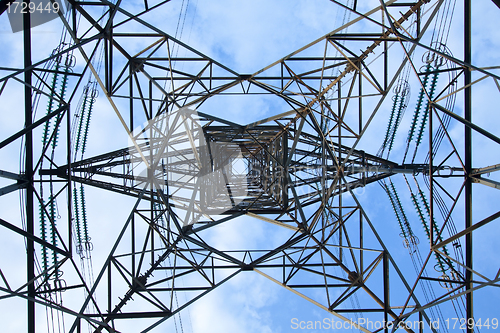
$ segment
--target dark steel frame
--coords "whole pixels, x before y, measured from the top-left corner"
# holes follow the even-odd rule
[[[28,333],[35,332],[35,304],[42,304],[60,310],[75,317],[70,332],[79,331],[84,320],[98,331],[114,332],[114,322],[128,318],[159,318],[147,332],[242,271],[254,271],[310,301],[343,320],[351,321],[341,313],[381,313],[385,321],[404,321],[417,314],[429,323],[426,308],[466,295],[467,318],[473,318],[473,291],[488,285],[498,285],[499,276],[489,279],[473,270],[473,231],[499,217],[500,212],[473,224],[472,187],[477,183],[499,188],[498,182],[480,178],[483,173],[497,170],[499,166],[472,168],[472,130],[500,144],[500,138],[472,123],[472,70],[498,80],[499,76],[471,64],[471,3],[465,0],[464,61],[422,45],[421,40],[439,8],[438,4],[427,21],[421,23],[421,8],[427,1],[381,3],[377,10],[387,14],[395,8],[406,9],[399,20],[391,19],[385,24],[357,11],[357,2],[350,8],[331,0],[381,28],[383,33],[342,33],[342,27],[253,74],[238,73],[147,23],[141,16],[166,4],[168,0],[152,6],[145,0],[143,12],[132,14],[109,2],[93,3],[72,1],[72,20],[61,19],[75,43],[35,65],[31,60],[31,39],[29,15],[24,15],[24,68],[6,70],[11,73],[0,79],[0,96],[7,82],[17,81],[24,86],[25,127],[10,137],[1,140],[0,149],[22,138],[25,146],[24,173],[0,172],[0,176],[18,182],[0,190],[0,196],[18,190],[25,192],[26,230],[4,220],[0,224],[25,238],[27,246],[27,284],[13,290],[3,274],[2,299],[13,296],[27,298]],[[180,107],[198,107],[205,133],[210,140],[239,142],[246,160],[270,171],[252,179],[251,196],[217,220],[204,220],[192,226],[182,227],[172,209],[172,200],[184,200],[160,189],[160,184],[139,180],[127,169],[133,159],[127,148],[72,162],[69,109],[87,73],[93,74],[128,134],[133,130],[137,114],[149,121],[162,112],[168,112]],[[462,117],[440,105],[441,94],[431,102],[430,129],[442,127],[453,148],[447,158],[437,163],[433,161],[433,135],[429,136],[429,164],[400,164],[367,153],[356,148],[367,128],[387,97],[404,66],[409,63],[419,77],[411,56],[417,47],[432,51],[454,63],[459,76],[464,75],[465,113]],[[416,286],[423,281],[444,282],[420,273],[412,286],[407,282],[360,203],[353,190],[399,173],[426,173],[430,184],[431,233],[430,248],[424,267],[434,251],[446,258],[443,247],[464,237],[465,241],[465,274],[453,290],[424,305],[417,300]],[[41,199],[35,187],[37,173],[48,183],[61,183],[57,196],[70,191],[75,182],[135,197],[136,202],[94,284],[87,285],[76,264],[72,239],[71,194],[67,204],[68,234],[59,233],[60,247],[49,244],[38,237],[34,229],[35,198]],[[288,240],[275,249],[223,251],[208,245],[202,237],[204,231],[245,214],[293,231]],[[48,82],[40,92],[35,90],[31,81],[43,73],[42,64],[60,55],[78,50],[87,62],[83,70],[72,74],[77,81],[63,106],[46,116],[33,120],[32,93],[47,94]],[[35,242],[55,251],[64,257],[59,262],[77,271],[80,278],[62,289],[85,289],[88,294],[80,309],[67,309],[45,297],[41,286],[49,281],[35,275]],[[203,112],[203,104],[213,96],[266,94],[275,96],[289,107],[288,111],[252,124],[240,125]],[[46,169],[39,168],[48,144],[39,160],[34,160],[33,131],[49,120],[60,115],[67,125],[66,164]],[[451,214],[463,192],[465,203],[465,229],[440,241],[449,219],[445,220],[438,234],[434,233],[434,192],[443,190],[452,200]],[[453,155],[462,163],[452,170],[462,171],[463,185],[454,197],[440,183],[444,162]],[[465,150],[462,158],[443,123],[444,115],[464,124]],[[404,285],[409,293],[399,315],[388,301],[393,280]],[[407,56],[396,71],[391,70],[388,60],[388,42],[399,42]],[[344,302],[359,290],[363,290],[378,304],[357,309],[346,306]],[[135,37],[151,39],[151,45],[133,57],[121,40]],[[376,48],[384,48],[382,74],[372,70],[365,61]],[[323,44],[342,56],[299,56],[303,52]],[[151,306],[151,311],[121,311],[136,295]],[[91,62],[100,44],[104,45],[104,78],[97,72]],[[298,291],[324,287],[327,301],[323,304]],[[175,286],[177,277],[200,275],[204,283],[183,287]],[[112,289],[119,276],[128,290],[115,307]],[[173,304],[174,293],[199,291],[199,294],[177,308]],[[417,16],[417,36],[413,38],[400,28],[413,15]],[[107,285],[107,302],[105,310],[94,297],[97,285]],[[93,6],[109,8],[103,25],[89,13]],[[122,32],[128,21],[139,23],[151,32],[145,33]],[[322,276],[324,283],[291,283],[295,276]],[[367,118],[362,102],[369,97],[379,97],[377,105]],[[199,64],[199,70],[189,73],[174,68],[173,63]],[[76,29],[76,12],[93,28],[85,32]],[[383,280],[382,292],[370,286],[371,275],[380,274]],[[174,58],[170,53],[174,45],[188,50],[191,56]],[[358,111],[351,125],[345,116],[357,100]],[[351,50],[339,41],[363,44],[364,51]],[[121,242],[130,242],[130,253],[115,253]],[[344,290],[340,297],[330,299],[330,287]],[[365,248],[364,239],[367,232],[378,241]],[[326,273],[331,267],[339,267],[347,277]],[[122,114],[117,101],[126,101],[130,112]],[[153,278],[153,272],[168,271],[171,275],[161,279]],[[154,55],[165,45],[169,51],[168,57]],[[351,81],[347,92],[341,83],[349,77]],[[228,277],[220,279],[220,271],[232,270]],[[171,295],[167,305],[158,294]],[[87,312],[88,304],[93,304],[98,311]],[[377,252],[377,256],[368,260],[366,253]],[[282,188],[277,193],[270,190],[275,184]],[[338,96],[325,96],[334,88]],[[114,20],[118,13],[128,19]],[[146,225],[145,236],[137,231]],[[119,56],[127,61],[119,67]],[[168,220],[166,226],[159,223],[161,218]],[[483,281],[473,280],[478,275]]]

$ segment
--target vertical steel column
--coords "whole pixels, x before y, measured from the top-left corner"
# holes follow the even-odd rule
[[[465,187],[465,229],[469,228],[472,224],[472,182],[470,175],[472,168],[472,131],[470,127],[465,126],[465,165],[467,177]],[[473,287],[472,280],[473,276],[471,271],[473,269],[472,254],[473,246],[472,231],[465,236],[465,245],[466,265],[470,270],[467,270],[465,274],[466,289],[469,293],[466,294],[466,309],[467,323],[473,316],[473,294],[471,290]],[[471,0],[464,0],[464,60],[466,64],[471,64]],[[467,121],[471,122],[471,108],[472,104],[471,87],[467,85],[471,84],[471,73],[470,69],[466,69],[465,74],[465,87],[466,85],[464,100],[464,117]],[[467,333],[473,333],[473,327],[467,327]]]
[[[29,235],[34,235],[34,204],[33,199],[34,195],[33,186],[33,140],[32,131],[27,131],[25,138],[25,173],[28,183],[26,189],[26,204],[25,208],[26,224],[26,230]],[[35,291],[34,280],[35,276],[34,255],[34,240],[26,238],[27,262],[28,301],[27,308],[27,323],[28,333],[35,333]],[[24,74],[25,87],[24,92],[25,114],[25,126],[26,128],[32,125],[32,92],[31,88],[32,82],[31,70],[26,70]],[[23,15],[24,58],[24,69],[31,67],[31,33],[30,14],[27,10]],[[25,1],[28,9],[30,1]]]
[[[343,205],[343,194],[341,190],[341,181],[343,180],[344,170],[345,165],[342,159],[342,127],[340,122],[337,127],[338,127],[338,144],[339,148],[338,150],[339,172],[342,174],[338,176],[339,194],[339,226],[344,224],[343,217],[343,213],[342,209]],[[338,85],[338,117],[339,121],[345,121],[342,117],[342,94],[341,90],[342,84],[341,85],[342,80],[339,80]],[[343,246],[342,237],[342,228],[339,228],[338,232],[339,236],[339,259],[342,263],[343,259],[343,251],[342,244]],[[359,61],[359,68],[362,68],[362,63]],[[347,181],[345,181],[346,188],[348,186]]]
[[[288,195],[288,163],[287,165],[288,157],[288,131],[284,131],[282,137],[282,148],[283,152],[282,155],[282,161],[283,167],[280,173],[282,188],[282,204],[286,212],[289,204]]]
[[[386,249],[383,253],[383,272],[384,270],[383,277],[384,299],[384,333],[388,333],[388,329],[387,325],[388,321],[388,314],[390,310],[389,280],[389,267],[388,252]]]
[[[133,84],[134,70],[133,66],[131,62],[129,62],[129,93],[130,97],[129,102],[129,131],[132,132],[134,131],[134,117]],[[131,218],[131,249],[132,253],[131,260],[131,266],[132,276],[135,277],[136,273],[135,268],[136,270],[135,251],[136,251],[135,244],[135,213]],[[150,83],[150,92],[151,90],[151,81]],[[111,306],[109,310],[111,312]],[[111,266],[108,268],[111,269]]]

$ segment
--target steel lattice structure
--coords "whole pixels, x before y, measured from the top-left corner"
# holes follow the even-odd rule
[[[71,1],[71,11],[59,17],[69,42],[34,62],[29,17],[25,15],[23,37],[24,65],[18,68],[1,67],[0,99],[9,99],[8,91],[22,91],[25,100],[15,101],[17,109],[26,111],[23,127],[0,138],[0,150],[22,149],[22,170],[1,167],[0,176],[11,183],[0,189],[0,196],[10,199],[12,193],[21,192],[23,217],[18,220],[0,219],[2,231],[25,239],[27,281],[20,282],[9,278],[9,267],[0,267],[0,301],[9,302],[13,297],[26,299],[28,332],[35,332],[35,312],[46,307],[62,312],[68,333],[90,328],[95,332],[127,332],[127,319],[144,322],[143,331],[152,331],[186,307],[238,274],[254,272],[297,294],[363,332],[378,331],[358,323],[356,314],[393,324],[419,319],[426,322],[425,331],[441,331],[430,326],[432,308],[463,302],[467,318],[474,318],[473,291],[498,285],[499,273],[475,269],[472,243],[474,232],[500,217],[500,211],[479,219],[473,211],[472,191],[500,185],[484,175],[499,170],[499,165],[477,165],[474,159],[473,133],[495,153],[500,137],[473,122],[472,89],[480,84],[499,85],[498,65],[486,68],[471,63],[471,0],[451,14],[464,22],[464,58],[453,56],[445,45],[431,39],[448,1],[433,0],[383,2],[368,12],[359,12],[357,1],[324,1],[324,6],[338,6],[353,15],[344,25],[253,74],[238,73],[149,23],[150,15],[169,9],[170,1],[146,1],[133,5],[103,1]],[[78,261],[99,244],[91,244],[87,226],[92,224],[85,210],[84,189],[91,187],[113,192],[134,201],[126,220],[112,221],[119,232],[102,266],[97,268],[94,282],[88,280]],[[375,187],[378,182],[389,196],[386,204],[393,206],[405,240],[410,252],[423,248],[422,264],[413,277],[403,273],[384,242],[384,224],[370,219],[355,189]],[[225,250],[212,245],[206,235],[225,223],[240,219],[269,223],[269,229],[287,233],[283,242],[260,249]],[[84,157],[90,113],[98,98],[106,101],[121,123],[120,135],[129,136],[129,146]],[[267,118],[245,125],[224,119],[210,105],[211,100],[228,96],[270,96],[281,110]],[[421,91],[412,124],[403,123],[411,132],[404,157],[389,156],[409,98],[408,85]],[[382,147],[378,152],[366,149],[375,116],[394,101],[385,138],[381,129],[378,133]],[[396,179],[405,179],[418,214],[414,220],[404,212],[404,198],[398,196]],[[422,222],[430,242],[422,247],[412,230]],[[425,299],[419,291],[422,285],[440,287],[433,298]],[[184,292],[188,301],[181,304],[175,302],[176,295]],[[360,308],[347,301],[356,295],[361,301]],[[38,106],[49,103],[48,113],[36,112]],[[41,219],[41,229],[35,228],[35,220]],[[426,67],[418,64],[423,56]]]

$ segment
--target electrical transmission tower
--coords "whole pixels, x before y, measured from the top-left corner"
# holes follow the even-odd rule
[[[485,22],[473,18],[470,0],[382,1],[369,11],[357,0],[319,2],[326,8],[336,8],[345,18],[330,32],[253,74],[239,73],[161,28],[159,17],[174,6],[175,1],[114,2],[69,0],[70,7],[57,18],[63,31],[59,45],[52,51],[33,49],[37,35],[31,32],[29,14],[22,15],[24,29],[3,45],[7,51],[21,46],[22,52],[0,68],[0,100],[3,120],[25,113],[21,121],[11,121],[17,128],[3,126],[0,139],[2,215],[0,221],[3,239],[0,267],[0,304],[23,300],[26,312],[4,320],[18,321],[22,317],[28,332],[129,332],[131,319],[143,332],[158,331],[193,303],[239,274],[258,274],[316,305],[352,331],[449,332],[444,322],[451,317],[464,318],[463,332],[478,332],[480,313],[474,312],[474,292],[499,286],[500,270],[494,261],[487,267],[477,262],[472,241],[479,242],[485,233],[494,233],[499,209],[489,201],[500,187],[495,174],[498,169],[498,129],[486,121],[500,96],[498,65],[480,57],[473,63],[472,33]],[[227,120],[220,109],[226,98],[258,98],[269,100],[273,110],[260,120],[247,123]],[[243,236],[258,223],[266,225],[261,248],[223,249],[213,237],[223,225],[239,221]],[[97,220],[84,192],[100,193],[103,209],[120,211],[112,221]],[[89,149],[93,137],[111,135],[129,142]],[[93,124],[92,118],[109,111],[117,122]],[[113,238],[95,235],[104,225],[114,230]],[[369,214],[370,208],[390,207],[390,214]],[[19,243],[9,249],[8,237]],[[36,319],[48,312],[47,322]]]

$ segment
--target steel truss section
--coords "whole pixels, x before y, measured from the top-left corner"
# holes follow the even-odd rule
[[[455,57],[428,38],[445,1],[421,0],[410,3],[390,0],[362,14],[356,0],[349,6],[340,1],[325,1],[325,5],[341,7],[351,12],[351,21],[255,73],[238,73],[149,23],[148,15],[169,9],[170,1],[147,1],[129,9],[124,3],[71,1],[71,11],[59,19],[71,40],[43,59],[34,61],[29,16],[25,16],[23,37],[24,63],[17,68],[0,67],[0,98],[6,98],[7,91],[22,90],[25,98],[15,104],[25,110],[24,127],[0,138],[0,151],[22,146],[22,170],[1,166],[0,177],[9,184],[0,188],[2,200],[14,192],[22,193],[22,220],[0,218],[1,229],[26,240],[26,282],[10,280],[7,267],[0,267],[0,302],[7,302],[14,297],[26,299],[28,332],[35,332],[35,311],[44,306],[60,311],[69,320],[68,331],[125,332],[127,319],[144,320],[143,332],[151,331],[233,277],[251,271],[300,296],[363,332],[373,331],[357,321],[359,315],[394,325],[420,319],[433,332],[431,311],[439,305],[465,299],[466,319],[474,319],[473,292],[487,286],[499,286],[499,273],[481,272],[474,265],[472,238],[477,229],[493,224],[500,213],[495,211],[480,219],[475,216],[472,193],[486,186],[499,190],[499,182],[484,177],[500,168],[474,164],[472,133],[495,149],[500,142],[499,136],[473,123],[472,89],[485,79],[498,86],[497,67],[484,68],[471,63],[471,0],[465,0],[464,60]],[[411,277],[397,263],[384,242],[385,222],[370,220],[358,191],[384,184],[396,214],[404,214],[396,189],[385,182],[403,176],[413,198],[421,194],[420,218],[428,223],[429,243],[419,272]],[[407,71],[422,90],[422,100],[427,102],[429,128],[423,143],[424,156],[414,154],[412,162],[364,150],[368,134]],[[92,248],[88,240],[83,247],[76,226],[78,208],[84,205],[83,189],[92,187],[119,194],[134,201],[126,221],[112,221],[120,231],[94,281],[88,281],[77,260]],[[84,116],[74,111],[81,93],[89,96],[88,103],[105,100],[120,122],[121,130],[129,139],[128,146],[87,157],[73,147],[80,138],[72,128],[73,120]],[[253,249],[223,250],[210,243],[209,233],[231,220],[269,223],[270,238],[279,232],[287,234],[279,245]],[[209,107],[212,100],[226,96],[258,96],[274,97],[278,110],[267,118],[246,125],[226,120]],[[448,68],[424,72],[415,59],[423,54],[446,63]],[[452,81],[429,87],[427,76],[450,73]],[[419,291],[423,284],[443,287],[430,299],[424,299]],[[465,107],[452,109],[447,100],[464,95]],[[36,207],[40,207],[38,215],[49,232],[35,230]],[[426,270],[436,264],[447,266],[442,276]],[[38,102],[50,102],[47,114],[36,113]],[[54,258],[35,269],[35,255]],[[42,144],[34,143],[33,135],[44,132]],[[414,237],[410,237],[410,253],[418,248]],[[73,66],[75,56],[84,60],[84,66]],[[403,229],[420,222],[404,222],[399,221]],[[464,259],[448,251],[449,247],[464,254]],[[355,296],[361,300],[360,308],[350,302]],[[458,124],[464,143],[455,138]],[[177,302],[177,294],[187,295],[184,303]],[[67,302],[52,296],[62,291]],[[96,65],[102,52],[102,68]],[[55,217],[56,204],[62,220]],[[68,278],[60,279],[63,268]],[[394,64],[397,55],[404,59]]]

